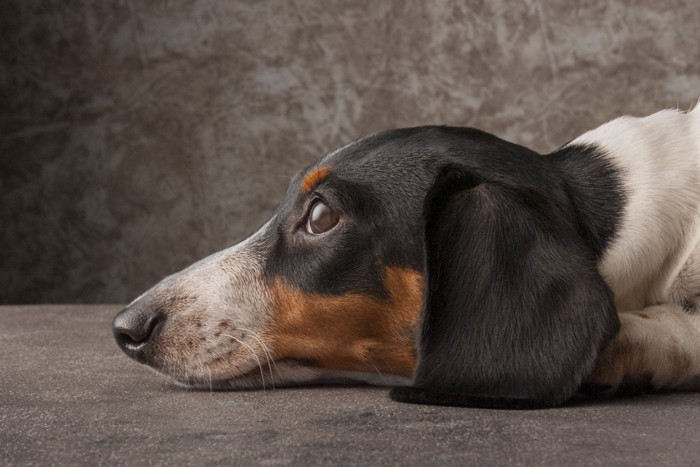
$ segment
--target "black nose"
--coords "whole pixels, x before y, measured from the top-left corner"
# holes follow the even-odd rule
[[[122,350],[131,357],[143,363],[147,363],[149,344],[154,341],[165,321],[165,314],[150,309],[150,307],[135,305],[136,306],[124,308],[114,319],[112,324],[114,337]]]

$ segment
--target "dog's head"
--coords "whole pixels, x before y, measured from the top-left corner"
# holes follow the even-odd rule
[[[425,127],[384,132],[355,142],[333,152],[295,178],[274,216],[256,233],[238,245],[212,255],[167,278],[134,301],[114,319],[114,334],[126,354],[184,383],[209,387],[256,387],[350,379],[380,384],[408,383],[416,368],[418,330],[428,334],[428,327],[466,326],[470,339],[480,338],[495,351],[486,358],[495,366],[496,342],[529,332],[537,349],[548,333],[559,332],[557,343],[574,333],[577,337],[566,354],[576,381],[590,364],[608,324],[594,324],[608,309],[609,294],[595,272],[596,255],[602,249],[596,233],[574,222],[575,212],[559,174],[531,151],[476,130],[444,127]],[[520,221],[537,224],[528,232],[512,230],[523,239],[511,238],[500,248],[507,231],[473,233],[495,216],[507,219],[513,212],[548,212],[574,258],[559,258],[562,249],[546,250],[554,242],[547,219],[520,217]],[[524,300],[529,308],[543,303],[555,309],[547,311],[549,318],[532,323],[518,308],[518,294],[532,295],[518,286],[519,274],[537,274],[573,259],[579,267],[542,276],[544,294],[556,294],[556,301],[544,297]],[[575,309],[563,312],[572,323],[558,317],[570,303],[567,280],[578,283],[599,307],[585,317]],[[502,331],[492,332],[468,318],[489,286],[499,298],[487,305],[489,327],[501,319]],[[469,364],[469,356],[453,341],[454,351],[435,372],[448,372]],[[525,360],[512,371],[527,373],[530,381],[539,361],[556,366],[552,358],[532,355],[506,358]],[[456,306],[431,325],[426,313],[419,327],[422,303]],[[481,202],[455,202],[464,192],[487,183],[489,190],[478,190]],[[507,271],[500,282],[498,259],[515,258],[504,262],[511,269],[517,262],[518,272]],[[430,348],[420,348],[421,359],[434,366],[433,339]],[[486,262],[463,252],[475,249],[496,256]],[[503,200],[520,194],[536,201],[522,205]],[[456,173],[462,171],[470,182],[443,181]],[[466,353],[482,351],[480,345],[470,341]],[[540,249],[555,252],[545,265]],[[455,281],[444,279],[450,274],[464,290],[455,290]],[[470,226],[469,239],[457,231]],[[513,390],[511,379],[499,392]],[[445,194],[445,185],[460,187]],[[555,290],[547,289],[555,279]],[[561,351],[547,347],[543,352]],[[547,387],[560,382],[546,381]]]

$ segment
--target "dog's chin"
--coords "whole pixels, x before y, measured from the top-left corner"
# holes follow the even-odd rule
[[[289,387],[327,385],[338,385],[353,386],[360,385],[389,386],[402,386],[411,384],[410,378],[387,374],[332,370],[316,367],[310,362],[294,359],[286,359],[271,363],[271,366],[258,367],[244,373],[226,378],[194,377],[184,373],[174,373],[151,367],[156,372],[172,379],[176,386],[190,390],[203,390],[212,391],[270,389]]]
[[[200,368],[196,371],[173,370],[151,366],[148,367],[158,374],[169,378],[177,387],[192,390],[225,390],[248,389],[267,389],[279,386],[276,375],[272,375],[267,365],[264,367],[258,367],[246,372],[225,377],[219,377]]]

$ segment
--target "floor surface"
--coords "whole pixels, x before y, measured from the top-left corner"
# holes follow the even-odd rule
[[[126,357],[113,342],[109,323],[120,307],[112,306],[0,307],[0,465],[62,464],[235,465],[450,465],[698,465],[700,461],[700,394],[672,394],[600,401],[580,401],[566,408],[538,411],[498,411],[407,405],[391,402],[385,388],[357,387],[303,388],[232,392],[194,391],[183,389]]]

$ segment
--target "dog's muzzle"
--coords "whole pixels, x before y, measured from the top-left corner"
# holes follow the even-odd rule
[[[240,244],[209,256],[179,272],[167,277],[140,296],[116,315],[112,323],[113,335],[121,350],[129,357],[162,373],[189,384],[215,380],[227,381],[256,368],[260,360],[269,357],[260,336],[272,310],[271,297],[262,279],[262,268],[255,235]]]

